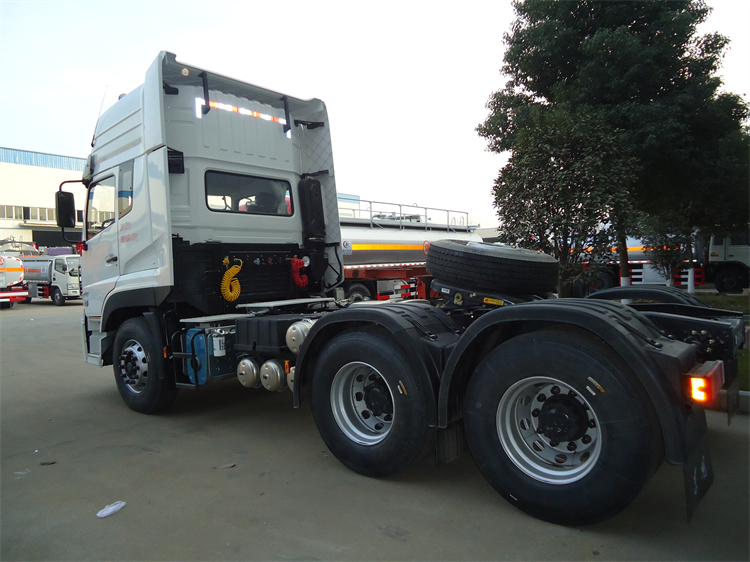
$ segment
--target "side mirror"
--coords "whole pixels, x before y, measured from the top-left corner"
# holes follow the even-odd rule
[[[56,205],[57,225],[62,228],[74,228],[76,223],[76,214],[74,194],[70,192],[57,191],[56,194]]]

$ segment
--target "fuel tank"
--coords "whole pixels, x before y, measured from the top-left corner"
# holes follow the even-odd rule
[[[53,269],[53,259],[47,256],[41,256],[37,257],[22,257],[25,277],[26,282],[50,283]]]

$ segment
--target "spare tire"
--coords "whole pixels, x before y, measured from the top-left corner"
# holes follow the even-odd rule
[[[426,271],[442,282],[469,289],[490,291],[513,294],[539,294],[555,291],[558,283],[559,263],[555,258],[537,251],[479,242],[472,242],[453,240],[439,240],[430,244],[426,260]]]

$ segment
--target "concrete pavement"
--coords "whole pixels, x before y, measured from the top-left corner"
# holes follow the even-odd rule
[[[226,381],[193,393],[183,391],[167,414],[147,416],[130,411],[119,398],[110,368],[100,369],[83,364],[80,340],[80,303],[72,302],[61,308],[41,300],[0,312],[0,559],[5,560],[634,560],[748,560],[750,553],[748,416],[737,416],[729,428],[722,412],[709,412],[710,438],[716,481],[690,522],[686,525],[681,468],[664,464],[628,510],[606,522],[582,528],[559,527],[533,519],[508,504],[483,480],[468,454],[442,468],[427,459],[396,478],[375,480],[350,472],[329,453],[317,433],[309,407],[293,410],[290,392],[276,394],[243,388],[235,381]],[[117,500],[128,503],[120,512],[100,520],[95,513]]]

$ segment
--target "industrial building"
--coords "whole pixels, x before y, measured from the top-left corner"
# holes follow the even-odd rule
[[[11,239],[15,241],[32,242],[39,247],[49,247],[71,245],[62,236],[56,224],[55,207],[55,193],[63,181],[80,180],[86,159],[0,147],[0,241]],[[67,183],[63,189],[75,193],[77,210],[78,228],[70,232],[69,240],[80,239],[86,193],[81,183]],[[360,209],[360,198],[356,196],[339,194],[339,205],[342,216],[352,216],[352,209]],[[476,230],[487,241],[495,241],[498,230],[490,228]]]
[[[36,243],[40,247],[47,247],[71,245],[64,240],[56,224],[55,207],[55,193],[63,181],[80,180],[86,159],[0,147],[0,240],[11,240]],[[70,232],[69,239],[80,239],[80,229],[82,225],[85,200],[85,190],[80,183],[65,184],[65,190],[74,192],[76,198],[78,229]]]

